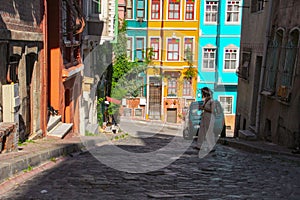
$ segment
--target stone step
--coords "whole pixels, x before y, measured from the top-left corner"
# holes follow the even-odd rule
[[[60,137],[62,139],[72,128],[73,124],[71,123],[64,123],[60,122],[54,129],[49,132],[48,133],[49,137],[50,136]]]
[[[257,137],[252,131],[248,130],[239,130],[238,135],[239,138],[247,140],[257,140]]]
[[[51,116],[53,115],[51,115],[48,122],[47,127],[47,131],[50,132],[53,128],[57,126],[57,125],[61,120],[61,115]]]

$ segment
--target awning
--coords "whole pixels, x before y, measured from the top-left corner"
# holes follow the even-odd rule
[[[119,100],[106,96],[107,101],[112,102],[110,103],[121,104],[121,100]]]

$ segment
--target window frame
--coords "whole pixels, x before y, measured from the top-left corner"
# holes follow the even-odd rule
[[[217,48],[215,47],[204,47],[202,50],[202,71],[215,71],[216,69],[216,58]],[[205,50],[209,50],[213,51],[214,55],[214,58],[213,59],[208,57],[206,58],[205,58],[204,54],[205,56]],[[213,61],[213,68],[205,68],[204,65],[205,67],[204,62],[207,61],[208,61],[208,65],[210,60],[211,61]]]
[[[204,23],[207,24],[217,24],[218,22],[219,5],[219,1],[211,0],[206,0],[204,4]],[[208,2],[211,2],[216,4],[217,10],[218,11],[208,11],[207,8]],[[211,17],[215,14],[216,17],[214,18],[216,18],[215,21],[210,20],[209,22],[207,19],[207,14],[209,14],[211,20],[213,18]]]
[[[251,13],[259,12],[264,10],[265,2],[264,0],[251,0]]]
[[[185,3],[185,20],[195,20],[195,1],[193,0],[186,0]],[[187,9],[189,8],[188,7],[189,5],[193,5],[190,7],[192,7],[191,11]],[[186,17],[188,16],[190,15],[193,17],[191,18]]]
[[[295,71],[298,57],[299,52],[300,38],[300,29],[298,28],[294,28],[289,32],[287,44],[286,42],[285,47],[285,53],[284,58],[283,73],[281,79],[281,86],[285,86],[291,88],[293,85],[293,80],[295,76]],[[293,43],[293,35],[294,31],[296,33],[297,31],[297,40],[298,38],[297,44]],[[291,50],[295,49],[294,50],[294,51]],[[292,62],[290,61],[293,60]],[[293,55],[294,53],[294,57]]]
[[[219,95],[218,97],[218,101],[219,101],[222,107],[224,114],[225,115],[227,115],[234,114],[233,109],[234,105],[233,104],[234,100],[234,96],[230,95]],[[230,101],[231,104],[228,104],[226,100],[228,99],[226,98],[230,98],[231,99],[231,103]],[[223,103],[221,99],[224,98],[225,98],[225,102]],[[229,106],[230,106],[230,112],[228,108],[227,110],[228,105]],[[228,110],[229,112],[227,112]]]
[[[145,6],[145,0],[136,0],[136,18],[138,19],[139,18],[144,19],[145,17],[145,8],[146,4]],[[138,3],[139,5],[139,1],[142,1],[143,3],[143,8],[139,8]],[[141,11],[142,11],[143,15],[142,17],[140,16],[138,16],[138,12]]]
[[[141,61],[142,59],[143,61],[145,57],[144,53],[145,49],[145,37],[136,37],[135,40],[135,58]],[[138,40],[142,40],[142,48],[138,48]],[[141,51],[142,55],[142,56],[141,60],[140,58],[138,58],[137,54],[138,56],[138,51]]]
[[[133,59],[133,37],[127,37],[127,42],[130,41],[131,46],[130,47],[129,49],[128,47],[128,43],[127,44],[126,47],[127,45],[127,57],[130,58],[131,62]],[[130,51],[130,56],[128,56],[128,51]]]
[[[167,38],[167,61],[179,61],[180,59],[179,60],[180,52],[180,38]],[[174,44],[178,44],[178,49],[177,51],[175,50],[170,50],[170,45],[176,45]],[[177,59],[174,59],[174,54],[175,54],[177,53]],[[169,54],[171,53],[172,55],[172,59],[169,58]],[[168,41],[171,40],[171,43]],[[174,42],[175,41],[177,42]]]
[[[177,96],[178,88],[178,79],[176,78],[168,78],[168,81],[167,94],[168,97],[175,97]],[[173,92],[174,90],[174,94]]]
[[[225,24],[240,24],[241,20],[241,13],[240,8],[241,10],[240,6],[241,2],[240,0],[226,0],[226,11]],[[238,20],[236,21],[234,21],[232,15],[234,14],[237,13]],[[233,10],[228,11],[230,10],[228,9],[230,5],[232,5],[233,9]],[[228,19],[229,15],[227,14],[232,14],[230,15],[232,19],[232,20],[229,21]],[[238,4],[234,3],[234,4],[233,6],[232,2],[238,2]],[[237,10],[234,10],[234,9],[236,5],[237,5]],[[231,4],[229,4],[230,2]]]
[[[150,48],[152,48],[152,50],[154,58],[152,57],[153,60],[160,60],[160,37],[150,37]],[[152,44],[156,44],[158,48],[156,49],[155,50],[152,46]],[[159,41],[151,42],[154,40],[158,40]]]
[[[227,72],[236,72],[237,68],[238,70],[239,53],[239,49],[236,47],[225,47],[224,50],[224,57],[223,62],[224,62],[223,66],[223,70]],[[230,69],[226,69],[226,61],[228,60],[230,62],[229,67],[231,66],[231,62],[235,61],[235,67],[234,69],[228,68]],[[234,52],[229,52],[230,55],[230,58],[226,58],[227,50],[230,51],[236,51]],[[231,56],[232,56],[232,53],[236,53],[236,57],[234,60]]]
[[[126,0],[126,17],[124,18],[129,19],[133,19],[133,9],[134,11],[133,6],[133,0]],[[129,18],[128,16],[128,10],[132,11],[131,12],[131,14]],[[129,2],[131,2],[131,7],[129,3]]]
[[[152,21],[153,20],[160,20],[161,16],[161,1],[159,0],[152,0],[151,3],[151,13],[150,13]],[[153,5],[158,5],[158,10],[153,10]],[[157,14],[158,16],[156,19],[155,17],[154,19],[153,14]],[[156,12],[153,12],[154,11]]]
[[[282,46],[284,41],[285,32],[284,30],[280,28],[281,29],[276,30],[273,40],[269,45],[267,50],[266,67],[266,77],[264,86],[264,90],[272,92],[272,93],[275,92],[276,88],[277,79],[277,75],[280,63],[281,56],[283,52]]]
[[[181,0],[179,0],[179,2],[175,0],[169,0],[168,3],[168,20],[180,20],[181,18]],[[173,4],[174,4],[174,10],[170,10],[170,5]],[[176,9],[175,11],[175,6],[177,5],[179,6],[177,11]],[[170,17],[170,13],[173,13],[173,17],[171,19]],[[176,13],[178,14],[178,18],[176,18],[174,17]]]
[[[192,96],[192,83],[191,81],[193,80],[186,78],[184,78],[183,81],[183,85],[182,96],[188,97],[186,96]],[[186,84],[187,83],[189,84]],[[187,91],[189,92],[186,92]]]
[[[192,52],[191,56],[192,55],[191,59],[193,62],[194,56],[194,37],[185,37],[184,40],[184,59],[186,60],[188,59],[186,55],[187,54],[187,50],[186,45],[191,45],[191,54]],[[185,42],[188,40],[192,40],[192,42],[187,42],[189,43]]]

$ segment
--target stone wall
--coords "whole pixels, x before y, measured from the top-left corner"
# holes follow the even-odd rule
[[[16,151],[18,147],[18,135],[16,127],[17,126],[13,123],[7,123],[4,122],[0,123],[0,153],[4,153],[14,151]]]

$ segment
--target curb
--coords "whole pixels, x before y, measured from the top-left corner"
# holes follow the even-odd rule
[[[105,141],[101,140],[88,140],[86,141],[81,141],[76,143],[68,144],[63,144],[62,143],[60,147],[54,147],[40,152],[27,155],[25,157],[15,158],[6,162],[4,162],[0,163],[0,183],[1,183],[8,179],[29,168],[30,167],[36,167],[51,159],[81,151],[86,147],[89,146],[94,146],[97,144],[105,143]]]
[[[278,155],[282,155],[287,156],[291,158],[298,158],[300,161],[300,155],[298,154],[294,154],[291,152],[289,152],[281,150],[275,150],[269,149],[259,146],[252,144],[247,143],[247,141],[239,141],[235,139],[223,138],[219,138],[218,143],[224,145],[234,148],[243,150],[248,152],[255,153],[267,154]],[[282,148],[284,147],[280,147],[278,148]]]

